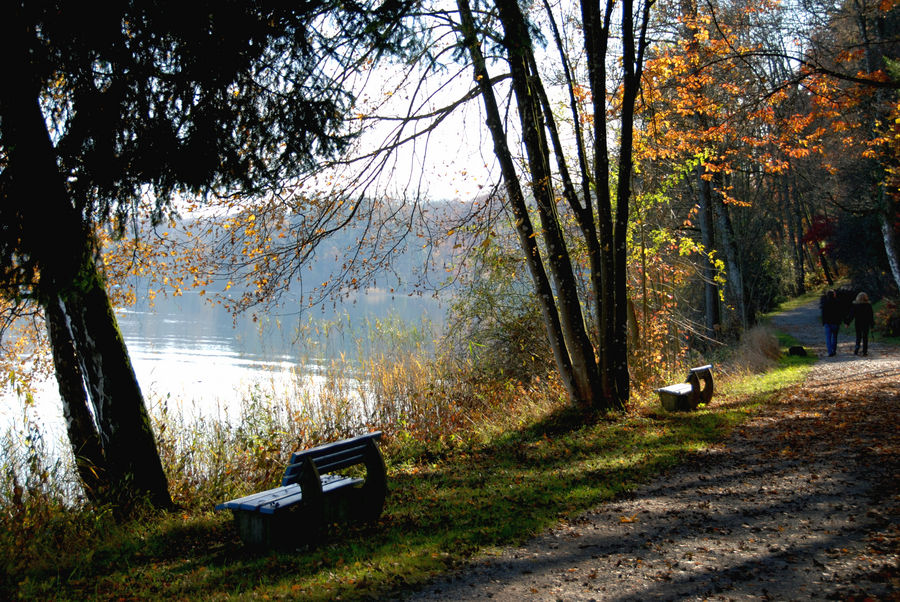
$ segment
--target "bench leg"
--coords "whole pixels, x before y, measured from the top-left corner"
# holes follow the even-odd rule
[[[275,514],[264,514],[246,511],[233,511],[236,529],[245,547],[252,550],[259,551],[272,549],[293,550],[305,545],[314,544],[321,540],[324,530],[320,516],[318,521],[312,521],[301,505]]]
[[[256,512],[240,511],[233,511],[236,529],[242,541],[246,547],[257,549],[265,549],[273,546],[275,542],[272,541],[272,515],[264,515]]]

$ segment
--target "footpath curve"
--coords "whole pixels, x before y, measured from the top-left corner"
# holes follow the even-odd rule
[[[750,600],[767,599],[790,600],[900,600],[900,391],[900,350],[874,342],[867,358],[854,356],[852,334],[843,329],[836,358],[824,358],[824,337],[815,303],[774,317],[775,328],[789,333],[820,358],[803,385],[741,426],[721,445],[698,454],[623,498],[603,505],[516,548],[480,560],[408,597],[413,600]]]

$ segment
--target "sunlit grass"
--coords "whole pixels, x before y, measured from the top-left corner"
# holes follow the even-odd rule
[[[764,321],[772,315],[796,309],[818,301],[825,291],[825,287],[818,287],[800,296],[787,299],[779,304],[776,308],[769,312],[760,316],[760,321]]]

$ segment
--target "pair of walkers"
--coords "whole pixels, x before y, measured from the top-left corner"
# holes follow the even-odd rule
[[[849,312],[845,312],[834,290],[829,290],[821,300],[821,317],[825,330],[827,352],[829,357],[835,356],[837,349],[837,337],[841,320],[845,320],[847,325],[855,321],[856,339],[854,354],[858,356],[861,347],[863,356],[867,356],[869,331],[875,322],[872,308],[866,293],[860,292],[852,303]]]

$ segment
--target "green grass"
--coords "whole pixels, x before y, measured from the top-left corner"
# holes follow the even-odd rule
[[[818,300],[823,294],[823,290],[813,290],[815,291],[810,291],[801,296],[789,299],[783,302],[774,310],[762,316],[763,319],[773,314],[775,314],[796,309]]]
[[[685,455],[715,443],[778,392],[802,380],[814,359],[785,357],[769,373],[724,381],[710,406],[694,413],[665,413],[653,399],[625,415],[591,421],[571,410],[557,411],[491,437],[489,442],[473,437],[454,447],[421,445],[414,454],[396,440],[387,442],[390,493],[385,513],[376,525],[335,527],[320,547],[292,552],[248,553],[236,538],[228,513],[194,510],[145,517],[118,525],[107,515],[59,510],[31,540],[14,541],[9,534],[0,534],[5,583],[0,584],[0,597],[13,598],[77,600],[118,598],[232,599],[255,598],[375,598],[420,584],[478,554],[520,542],[567,517],[571,517],[636,486],[683,459]],[[57,533],[45,526],[56,524]]]

